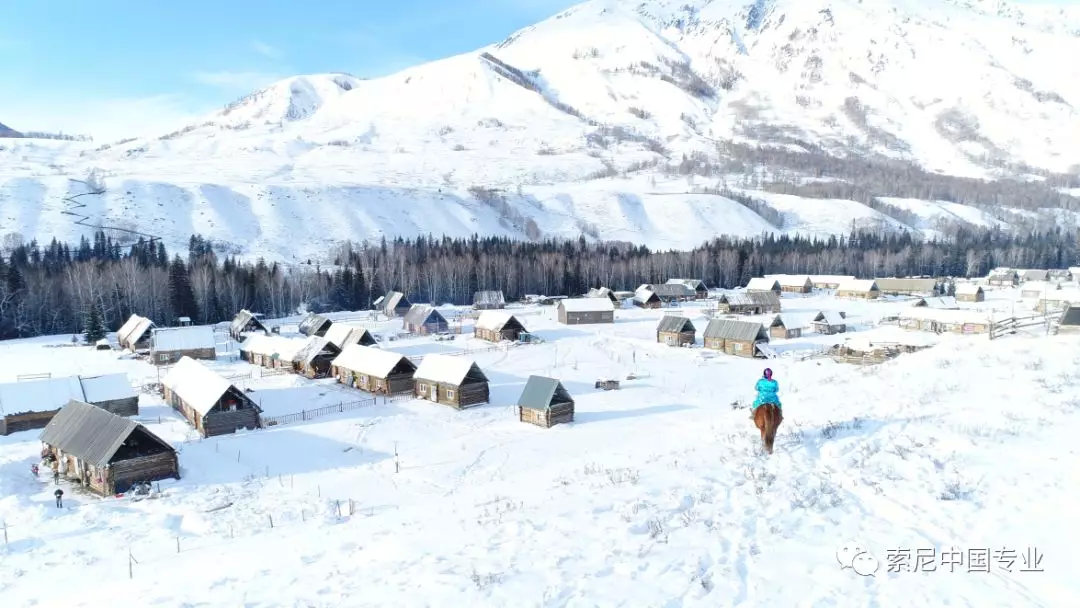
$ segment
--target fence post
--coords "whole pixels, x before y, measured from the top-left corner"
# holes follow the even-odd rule
[[[343,406],[343,402],[339,402],[339,412],[343,412],[344,411]]]
[[[8,527],[5,520],[3,523],[3,532],[5,548],[8,544]]]
[[[270,527],[272,530],[274,526],[273,521],[272,514],[268,514],[268,515]]]
[[[341,507],[340,500],[336,500],[335,503],[336,503],[337,515],[340,520],[341,517]]]
[[[178,535],[176,538],[176,543],[177,551],[178,555],[181,551],[180,546],[180,538]]]

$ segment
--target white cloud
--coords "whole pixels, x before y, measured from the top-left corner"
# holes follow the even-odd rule
[[[142,97],[122,97],[98,99],[71,99],[57,98],[47,103],[26,103],[11,99],[0,99],[6,123],[18,130],[31,130],[93,136],[95,142],[106,143],[129,137],[161,135],[196,121],[199,116],[212,111],[212,107],[198,108],[175,95],[154,95]]]
[[[280,49],[259,40],[253,40],[250,47],[257,53],[269,59],[277,59],[281,57],[283,53]]]
[[[232,91],[251,92],[265,87],[283,77],[279,75],[264,72],[246,71],[233,71],[224,70],[220,71],[202,71],[196,72],[191,76],[194,81],[198,83]]]

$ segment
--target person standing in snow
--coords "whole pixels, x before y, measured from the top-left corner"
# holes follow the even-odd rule
[[[778,409],[782,407],[778,395],[779,387],[777,381],[773,379],[773,373],[771,368],[766,368],[763,373],[763,377],[757,380],[755,387],[757,394],[750,411],[750,418],[753,419],[756,409],[760,406],[769,403],[776,405]]]
[[[62,489],[57,489],[54,494],[56,501],[56,508],[62,508],[62,497],[64,493]]]

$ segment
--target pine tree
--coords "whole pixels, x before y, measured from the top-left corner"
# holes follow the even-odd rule
[[[99,301],[95,301],[91,305],[88,312],[85,327],[85,339],[88,344],[93,344],[106,337],[106,331],[104,323],[104,315]]]
[[[176,255],[169,267],[169,286],[170,300],[173,310],[174,316],[187,316],[193,319],[199,318],[197,305],[186,266],[180,257]]]

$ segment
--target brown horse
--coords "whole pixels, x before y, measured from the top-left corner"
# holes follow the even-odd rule
[[[772,454],[774,442],[777,430],[783,419],[782,413],[779,407],[774,404],[763,404],[754,410],[754,420],[755,424],[760,431],[762,440],[767,453]]]

